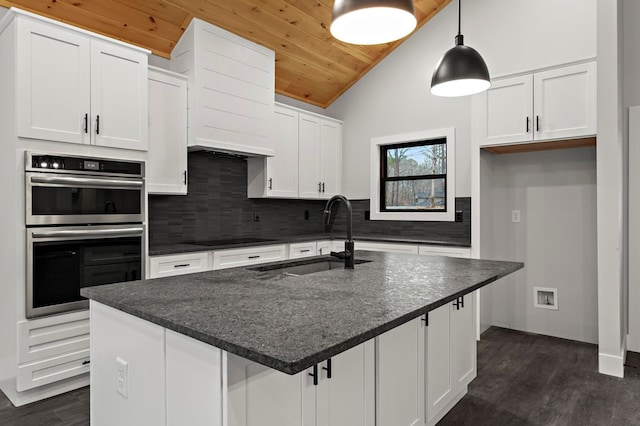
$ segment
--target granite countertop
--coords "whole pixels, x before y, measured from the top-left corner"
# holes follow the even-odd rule
[[[356,260],[368,260],[372,262],[356,265],[354,270],[337,269],[300,276],[278,275],[252,270],[247,267],[205,272],[179,276],[82,288],[80,294],[91,299],[285,373],[294,374],[424,314],[457,298],[522,268],[524,263],[362,251],[356,251]]]
[[[249,239],[249,241],[243,241],[240,237],[236,241],[230,240],[221,240],[219,244],[205,245],[189,242],[170,244],[158,244],[150,245],[149,250],[149,256],[155,256],[204,251],[248,247],[311,241],[328,240],[345,240],[345,235],[336,233],[322,233],[318,234],[310,234],[283,236],[271,238],[255,239]],[[422,238],[415,238],[399,236],[379,235],[355,235],[353,240],[360,241],[369,241],[433,245],[456,247],[470,247],[470,243],[465,243],[437,240],[429,240]]]

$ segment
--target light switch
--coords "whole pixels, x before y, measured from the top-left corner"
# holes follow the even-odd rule
[[[124,360],[118,357],[116,359],[117,374],[116,381],[117,379],[116,385],[116,391],[126,398],[128,398],[128,363]]]
[[[516,223],[521,221],[521,214],[520,210],[512,210],[512,222]]]

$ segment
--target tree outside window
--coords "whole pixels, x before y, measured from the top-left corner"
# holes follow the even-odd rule
[[[445,137],[436,139],[386,145],[380,145],[380,212],[447,212],[447,141]]]

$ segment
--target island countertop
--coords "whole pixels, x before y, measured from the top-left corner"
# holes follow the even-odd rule
[[[81,295],[98,302],[288,374],[295,374],[507,275],[523,268],[524,263],[362,251],[356,251],[356,259],[370,262],[356,265],[354,270],[337,269],[297,276],[267,274],[244,267],[162,278],[82,288]]]

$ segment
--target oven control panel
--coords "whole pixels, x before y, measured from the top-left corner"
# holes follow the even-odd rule
[[[77,173],[75,172],[98,174],[114,174],[134,176],[143,176],[142,162],[118,160],[94,158],[69,156],[45,154],[38,154],[27,152],[27,171],[39,171]]]

